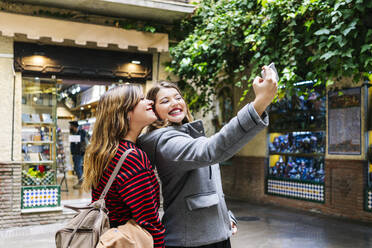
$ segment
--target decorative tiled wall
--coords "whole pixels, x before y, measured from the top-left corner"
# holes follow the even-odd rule
[[[38,208],[49,207],[56,207],[60,206],[60,186],[38,186],[34,187],[22,187],[22,209]]]
[[[368,211],[372,211],[372,189],[367,189],[366,194],[366,210]]]
[[[317,202],[324,203],[325,199],[324,185],[320,184],[301,182],[273,179],[268,178],[267,193],[269,194],[286,197],[304,200]]]

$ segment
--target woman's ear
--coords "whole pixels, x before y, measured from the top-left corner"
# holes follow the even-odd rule
[[[133,111],[129,111],[127,115],[127,119],[128,123],[129,123],[132,117],[133,113]]]

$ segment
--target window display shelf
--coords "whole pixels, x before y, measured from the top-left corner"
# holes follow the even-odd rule
[[[85,109],[89,109],[97,107],[98,103],[98,101],[96,101],[86,104],[80,105],[76,107],[71,108],[70,111],[79,111],[83,109],[83,110]]]
[[[50,123],[34,122],[22,122],[22,125],[25,126],[50,126],[54,127],[55,125],[54,123]]]
[[[53,144],[56,142],[52,141],[22,141],[22,144],[31,144],[38,145],[49,144]]]
[[[293,153],[277,152],[270,152],[269,154],[270,156],[275,155],[289,156],[302,157],[323,157],[326,155],[323,153]]]
[[[293,131],[298,132],[325,132],[325,128],[321,129],[322,128],[313,128],[297,129],[273,129],[269,127],[269,132],[272,133],[282,133],[295,132]]]
[[[56,110],[57,106],[56,95],[57,84],[55,79],[31,78],[24,77],[22,81],[22,155],[23,159],[22,164],[22,210],[33,211],[33,209],[44,209],[60,207],[60,188],[56,184]]]
[[[55,177],[56,171],[54,168],[54,163],[46,164],[48,163],[24,163],[22,167],[22,185],[25,186],[37,186],[54,185],[56,184]]]
[[[311,84],[304,90],[309,90],[308,97],[294,95],[285,97],[272,105],[271,110],[269,115],[270,121],[268,136],[269,152],[268,167],[266,177],[266,193],[272,195],[302,200],[324,203],[325,199],[324,183],[325,173],[324,167],[326,131],[325,130],[326,123],[325,114],[325,93],[324,89],[313,89]]]
[[[21,163],[26,164],[52,164],[56,161],[50,160],[46,160],[44,161],[24,161]]]

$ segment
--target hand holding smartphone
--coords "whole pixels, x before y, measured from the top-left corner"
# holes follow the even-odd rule
[[[267,66],[273,70],[275,74],[275,78],[277,81],[278,83],[279,79],[278,74],[274,63],[273,62],[271,63]],[[263,79],[265,79],[265,70],[262,70],[261,73]]]

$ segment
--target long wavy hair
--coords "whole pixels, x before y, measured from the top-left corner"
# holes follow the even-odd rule
[[[184,99],[180,90],[176,84],[166,81],[161,81],[152,87],[148,92],[146,98],[153,101],[154,102],[153,109],[157,116],[158,116],[158,120],[149,125],[147,132],[150,132],[156,129],[162,128],[163,127],[175,125],[180,125],[177,123],[173,123],[166,120],[161,120],[157,114],[156,107],[156,98],[159,91],[163,88],[172,88],[176,90],[181,96]],[[185,117],[182,121],[182,124],[188,123],[193,121],[193,117],[185,100],[186,108],[186,112]]]
[[[113,157],[115,156],[120,140],[126,136],[129,130],[128,113],[137,105],[141,98],[142,90],[140,86],[131,84],[124,84],[111,89],[108,91],[100,98],[95,115],[96,121],[94,125],[91,142],[87,148],[84,158],[84,178],[82,186],[84,190],[89,191],[92,187],[97,188],[100,179],[105,169]]]

